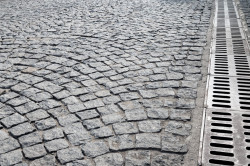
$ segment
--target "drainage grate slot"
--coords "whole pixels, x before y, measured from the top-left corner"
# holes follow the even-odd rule
[[[234,162],[222,160],[218,160],[212,159],[208,161],[210,162],[209,163],[213,164],[224,165],[234,165]]]
[[[206,113],[205,129],[204,136],[202,160],[203,165],[236,165],[241,166],[250,164],[250,160],[247,152],[250,150],[250,146],[248,146],[248,142],[250,142],[250,137],[249,139],[250,131],[250,125],[245,122],[250,116],[247,112],[232,111],[228,112],[228,110],[208,109],[207,108]],[[218,118],[230,119],[230,121],[219,121],[215,119]]]

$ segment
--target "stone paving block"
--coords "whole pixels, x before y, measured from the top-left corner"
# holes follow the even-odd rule
[[[9,128],[13,126],[27,121],[27,118],[17,113],[14,114],[3,119],[1,121],[5,127],[6,126],[8,128]]]
[[[44,165],[49,166],[55,166],[57,165],[56,161],[55,156],[51,155],[47,155],[43,157],[35,160],[30,163],[30,166],[46,166]]]
[[[16,164],[22,162],[23,158],[23,155],[21,150],[19,149],[17,150],[16,150],[3,154],[0,155],[0,165],[3,166],[7,166]]]
[[[20,143],[19,145],[18,141],[11,137],[9,137],[5,139],[0,141],[0,147],[1,145],[0,151],[0,155],[5,153],[16,149],[20,147]]]
[[[61,149],[65,149],[65,148],[69,147],[69,146],[68,142],[64,139],[56,139],[45,143],[45,148],[46,148],[48,152],[52,152],[57,151]]]
[[[101,156],[96,157],[94,160],[96,164],[96,166],[120,166],[124,165],[124,160],[121,154],[117,153],[108,153],[110,154],[105,154]]]
[[[88,142],[80,147],[82,148],[82,149],[85,155],[89,157],[96,157],[106,153],[109,152],[109,148],[105,142],[103,141],[99,140],[97,141]]]
[[[135,166],[142,165],[147,166],[145,165],[150,165],[150,151],[144,150],[145,151],[139,150],[137,151],[128,151],[126,154],[125,161],[125,165],[128,166]]]
[[[127,120],[131,120],[129,121],[134,120],[134,121],[137,120],[142,120],[147,119],[147,116],[144,110],[142,109],[136,109],[134,110],[129,110],[125,111],[125,113]]]
[[[123,123],[119,123],[113,124],[113,127],[116,134],[132,134],[137,133],[139,132],[138,128],[136,124],[131,122],[125,122]]]
[[[139,131],[142,132],[160,132],[162,127],[161,126],[161,121],[157,120],[144,120],[146,121],[142,121],[138,122]]]
[[[90,109],[92,110],[88,110],[81,112],[76,113],[77,116],[82,120],[84,120],[94,118],[99,117],[99,116],[98,112],[94,109]]]
[[[37,144],[42,142],[42,138],[38,132],[34,132],[20,137],[18,139],[20,143],[22,146],[23,147],[25,147]]]
[[[97,129],[93,129],[91,132],[92,135],[97,138],[101,138],[108,137],[114,135],[112,130],[109,126],[105,126]]]
[[[65,126],[79,121],[79,119],[76,115],[72,114],[68,114],[68,115],[58,117],[58,121],[61,126]]]
[[[124,150],[133,149],[135,146],[135,142],[132,136],[130,135],[124,134],[126,135],[119,135],[117,136],[109,137],[108,141],[110,149],[113,150],[117,151],[120,150]]]
[[[151,148],[160,149],[161,147],[161,136],[159,134],[143,133],[141,134],[136,134],[136,147],[139,148]]]
[[[68,162],[80,159],[84,158],[83,157],[83,155],[80,149],[75,147],[69,147],[71,148],[64,149],[57,151],[57,155],[58,159],[62,165],[63,164],[64,164]]]
[[[37,121],[35,123],[35,127],[36,125],[37,129],[42,130],[44,130],[52,128],[56,126],[57,125],[56,120],[55,120],[52,118],[48,118],[43,120]]]
[[[63,130],[60,128],[52,128],[54,129],[46,130],[43,132],[43,139],[46,141],[52,140],[57,138],[61,138],[64,137]]]
[[[43,144],[39,144],[32,146],[23,148],[23,152],[26,158],[30,159],[34,159],[40,157],[45,156],[47,153],[45,149]]]
[[[34,111],[26,114],[26,117],[31,121],[36,121],[47,118],[50,116],[47,112],[41,109]]]

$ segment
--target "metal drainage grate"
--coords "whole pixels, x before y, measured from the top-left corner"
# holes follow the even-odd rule
[[[243,29],[241,28],[231,28],[219,27],[213,30],[217,32],[213,34],[213,38],[216,39],[220,40],[223,39],[227,38],[230,39],[230,38],[237,39],[246,39],[244,38]]]
[[[234,110],[250,110],[250,77],[236,77],[218,76],[210,76],[208,92],[207,104],[207,108],[212,108],[223,109],[227,108],[229,110],[227,111]],[[250,76],[250,73],[246,73],[249,75]]]
[[[250,56],[246,56],[245,54],[241,55],[237,54],[232,55],[224,54],[212,54],[211,57],[211,66],[213,66],[210,71],[212,75],[217,75],[236,76],[249,76],[250,78],[250,66],[249,68],[250,60]]]
[[[250,159],[248,151],[250,150],[250,123],[249,116],[250,118],[250,113],[246,112],[240,112],[234,111],[230,112],[223,110],[208,109],[210,110],[206,110],[206,115],[207,119],[205,125],[206,126],[204,138],[203,151],[203,155],[202,153],[203,158],[202,162],[205,166],[210,165],[232,165],[245,166],[250,165]]]
[[[202,165],[217,166],[225,165],[250,166],[250,94],[250,59],[248,47],[236,7],[233,0],[215,0],[216,5],[214,25],[214,31],[211,50],[210,61],[210,65],[207,95],[207,105],[204,114],[204,130],[201,136],[202,144],[202,152],[200,151]]]

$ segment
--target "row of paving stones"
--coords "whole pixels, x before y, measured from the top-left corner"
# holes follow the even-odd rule
[[[0,148],[0,166],[14,165],[19,166],[34,165],[65,165],[70,166],[83,165],[114,166],[125,165],[158,165],[165,166],[182,165],[184,156],[188,151],[188,144],[187,139],[192,130],[191,119],[197,96],[197,91],[201,78],[201,60],[206,40],[212,2],[208,0],[182,0],[177,2],[173,0],[161,1],[157,0],[147,1],[98,1],[60,0],[56,1],[50,0],[36,1],[0,1]]]

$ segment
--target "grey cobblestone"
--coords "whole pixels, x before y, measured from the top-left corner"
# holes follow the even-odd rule
[[[9,166],[17,164],[21,166],[44,166],[65,165],[69,166],[122,165],[128,166],[159,165],[183,165],[183,161],[189,147],[190,135],[195,128],[192,128],[193,109],[195,109],[198,89],[203,83],[201,79],[205,76],[203,70],[203,56],[212,5],[212,0],[178,0],[127,1],[117,0],[113,1],[95,0],[80,1],[76,0],[43,0],[37,1],[14,0],[10,1],[0,1],[0,145],[0,165]]]

